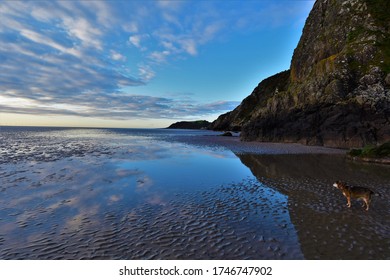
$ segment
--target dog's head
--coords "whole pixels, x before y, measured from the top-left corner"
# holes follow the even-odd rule
[[[336,188],[342,190],[346,187],[345,183],[344,183],[340,181],[337,181],[332,185]]]

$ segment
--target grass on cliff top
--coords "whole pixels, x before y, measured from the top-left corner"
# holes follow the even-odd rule
[[[348,155],[355,157],[362,157],[377,158],[390,157],[390,141],[378,146],[374,146],[370,145],[365,147],[361,149],[351,149],[348,153]]]

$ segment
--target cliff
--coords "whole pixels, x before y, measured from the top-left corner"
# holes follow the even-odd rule
[[[254,90],[236,109],[219,117],[210,127],[216,130],[241,130],[241,139],[247,141],[296,142],[311,145],[323,145],[333,147],[358,147],[370,144],[379,144],[390,140],[390,15],[390,0],[351,0],[347,1],[329,0],[317,0],[306,21],[301,38],[294,52],[291,62],[290,70],[282,72],[262,81]]]

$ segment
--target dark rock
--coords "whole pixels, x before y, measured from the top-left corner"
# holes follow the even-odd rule
[[[225,132],[220,136],[226,136],[231,137],[234,135],[230,132]]]
[[[385,79],[386,85],[389,86],[390,86],[390,73],[388,74],[387,75]]]
[[[207,121],[203,120],[200,120],[196,121],[185,121],[177,122],[173,124],[168,127],[170,129],[208,129],[211,123]]]

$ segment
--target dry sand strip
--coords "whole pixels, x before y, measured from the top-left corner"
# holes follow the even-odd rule
[[[263,154],[340,154],[345,154],[347,150],[343,149],[330,148],[321,146],[309,146],[297,143],[281,143],[259,142],[245,142],[240,140],[239,137],[231,137],[215,136],[205,135],[203,136],[180,136],[174,139],[178,141],[197,146],[206,146],[218,148],[219,147],[224,147],[229,149],[235,153],[242,154],[240,153]]]

